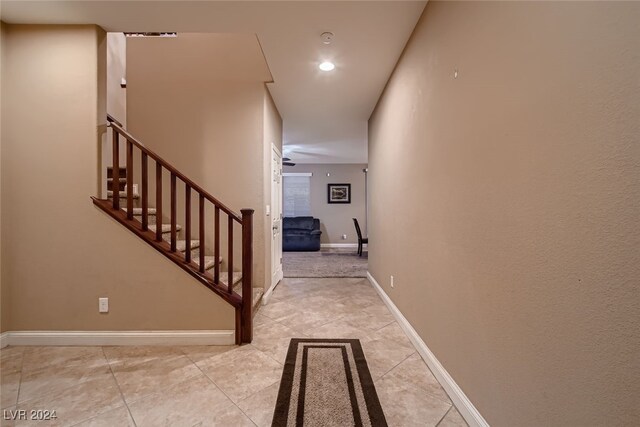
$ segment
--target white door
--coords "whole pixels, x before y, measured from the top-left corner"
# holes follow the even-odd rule
[[[272,274],[271,287],[275,286],[283,277],[282,260],[282,155],[276,147],[272,144],[272,177],[271,200],[272,246],[271,244],[272,252],[271,256],[272,262]]]

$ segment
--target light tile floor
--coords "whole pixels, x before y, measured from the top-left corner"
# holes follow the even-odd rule
[[[286,279],[276,288],[268,305],[261,307],[255,319],[253,344],[239,347],[9,347],[1,350],[1,407],[8,416],[8,410],[56,410],[57,419],[52,422],[37,422],[36,425],[87,426],[270,426],[289,340],[294,337],[359,338],[361,342],[389,426],[467,426],[445,392],[427,367],[366,279]],[[30,422],[1,420],[3,426],[23,426]]]

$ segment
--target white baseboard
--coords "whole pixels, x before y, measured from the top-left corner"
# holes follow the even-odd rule
[[[322,243],[320,248],[357,248],[359,244],[355,243]]]
[[[488,427],[489,425],[462,390],[438,360],[415,330],[389,297],[371,274],[367,271],[367,277],[401,327],[425,362],[448,394],[460,413],[471,427]]]
[[[9,332],[5,332],[1,334],[0,335],[0,348],[3,348],[9,345]]]
[[[176,345],[235,345],[235,330],[187,330],[185,331],[10,331],[2,334],[2,346],[10,345],[15,346],[103,346]]]

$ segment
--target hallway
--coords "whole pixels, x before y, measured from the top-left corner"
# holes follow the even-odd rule
[[[57,410],[57,421],[41,425],[91,426],[223,426],[270,426],[288,344],[292,337],[339,338],[358,338],[361,342],[389,426],[462,426],[466,425],[447,395],[430,372],[367,280],[350,279],[284,279],[275,290],[268,305],[261,307],[255,319],[254,340],[252,344],[239,347],[11,347],[2,349],[2,409],[22,409]],[[2,426],[27,425],[20,422],[13,424],[3,420]]]
[[[365,278],[368,267],[368,251],[365,250],[363,256],[358,256],[354,248],[323,248],[316,252],[283,252],[282,256],[283,260],[283,272],[285,278]]]

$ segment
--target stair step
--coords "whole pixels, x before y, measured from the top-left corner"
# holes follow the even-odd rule
[[[127,179],[128,178],[119,178],[119,182],[121,183],[125,183],[126,185]],[[107,182],[113,182],[114,178],[107,178]]]
[[[235,288],[242,280],[242,272],[234,272],[233,275],[233,287]],[[228,274],[228,272],[224,271],[226,272],[220,272],[219,274],[219,278],[220,282],[223,286],[227,286]]]
[[[205,256],[205,270],[209,270],[215,266],[215,257],[213,256]],[[199,266],[200,262],[199,257],[197,258],[192,258],[192,260],[195,264]],[[219,263],[223,262],[222,261],[222,257],[219,257]]]
[[[124,191],[120,191],[119,193],[120,199],[126,199],[127,197],[127,193]],[[112,190],[108,190],[107,193],[107,197],[109,198],[113,198],[113,192]],[[140,195],[136,193],[133,194],[133,199],[139,199],[140,197]]]
[[[176,243],[176,247],[178,251],[183,252],[186,250],[186,240],[177,240]],[[200,244],[199,240],[191,240],[191,249],[193,249],[198,248]]]
[[[142,216],[142,208],[133,207],[133,215],[136,216]],[[148,215],[155,215],[157,211],[156,212],[156,208],[148,208]],[[126,208],[122,208],[121,210],[127,212],[127,210]]]
[[[171,231],[171,224],[162,224],[161,229],[163,234],[164,233],[170,233]],[[148,227],[150,231],[156,232],[157,228],[157,226],[155,225],[149,225]],[[181,230],[181,226],[180,225],[176,225],[176,231],[180,231]]]

